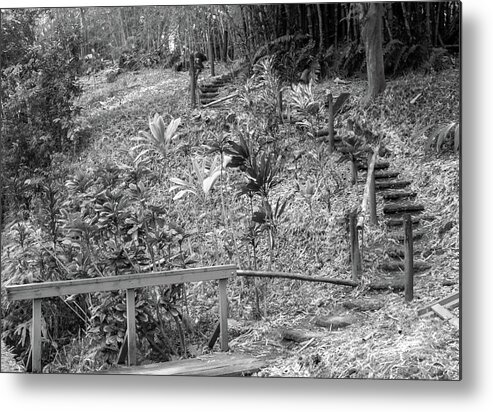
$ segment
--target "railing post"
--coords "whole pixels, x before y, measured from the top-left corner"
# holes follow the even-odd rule
[[[135,289],[126,289],[126,299],[127,321],[128,347],[128,365],[136,365],[136,334],[135,311]]]
[[[378,223],[377,216],[376,200],[375,179],[375,168],[373,167],[371,171],[370,181],[369,188],[369,199],[370,219],[370,224],[375,225]],[[370,170],[370,165],[373,157],[374,156],[370,155],[368,161],[368,170]]]
[[[279,115],[281,123],[283,123],[283,91],[281,88],[278,92],[278,105]]]
[[[219,279],[218,283],[219,295],[219,313],[220,321],[219,319],[220,327],[220,345],[222,351],[228,351],[229,348],[228,343],[228,325],[227,321],[228,313],[227,287],[228,279]]]
[[[42,335],[41,331],[42,327],[42,320],[41,299],[33,299],[32,304],[32,314],[31,337],[32,359],[32,372],[37,373],[43,372],[42,371],[41,351],[42,347]]]
[[[404,239],[405,261],[405,301],[409,302],[413,300],[413,287],[414,279],[413,256],[413,241],[412,224],[411,215],[407,214],[404,218]]]
[[[361,259],[359,245],[358,232],[356,218],[356,212],[350,212],[350,219],[349,223],[350,227],[351,256],[352,270],[352,280],[357,282],[359,280],[361,272]]]
[[[329,154],[333,153],[334,149],[334,104],[332,92],[327,95],[328,112],[328,116],[329,142]]]

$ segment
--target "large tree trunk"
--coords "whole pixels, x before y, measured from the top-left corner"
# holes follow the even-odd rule
[[[383,3],[360,3],[360,17],[362,21],[362,36],[365,46],[368,83],[368,90],[367,99],[370,100],[379,94],[384,91],[386,85],[385,80],[382,44],[382,17]]]
[[[383,3],[360,3],[360,16],[362,23],[362,36],[365,44],[366,60],[366,70],[368,77],[368,89],[367,100],[370,100],[385,90],[385,75],[383,61],[382,38],[382,23]]]

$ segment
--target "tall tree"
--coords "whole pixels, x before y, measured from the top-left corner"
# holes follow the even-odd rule
[[[385,80],[382,44],[383,39],[382,30],[382,25],[383,3],[359,3],[360,11],[360,17],[362,28],[362,36],[365,46],[366,59],[368,83],[367,98],[369,101],[382,92],[383,92],[386,86]]]

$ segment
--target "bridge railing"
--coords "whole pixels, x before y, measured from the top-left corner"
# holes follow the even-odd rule
[[[41,303],[43,298],[69,295],[117,290],[126,290],[126,296],[128,361],[128,365],[136,365],[136,333],[135,310],[135,289],[147,287],[203,281],[218,280],[220,336],[221,351],[228,351],[227,312],[228,308],[227,293],[227,280],[236,274],[236,264],[219,266],[195,268],[170,271],[130,274],[118,276],[37,283],[21,285],[6,286],[7,299],[11,301],[20,300],[32,300],[32,319],[31,332],[32,372],[42,372],[41,351],[41,334],[42,316]]]

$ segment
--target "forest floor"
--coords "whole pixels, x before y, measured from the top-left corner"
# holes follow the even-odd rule
[[[387,152],[385,160],[405,179],[412,180],[411,189],[417,192],[417,200],[423,204],[430,219],[423,223],[424,236],[420,243],[421,256],[432,268],[415,276],[414,301],[406,303],[402,292],[372,291],[367,285],[379,275],[378,265],[383,261],[390,237],[384,224],[366,230],[363,241],[363,273],[361,286],[351,287],[283,279],[259,281],[265,292],[262,318],[258,321],[252,316],[253,298],[241,294],[248,281],[238,278],[230,284],[231,351],[265,358],[268,364],[256,376],[275,377],[409,379],[458,380],[460,373],[460,331],[450,323],[435,316],[419,317],[416,311],[425,305],[459,291],[460,280],[459,267],[459,156],[448,151],[425,150],[430,128],[459,120],[460,73],[457,68],[437,73],[408,75],[389,81],[385,93],[370,107],[361,105],[367,82],[349,79],[346,85],[329,80],[315,85],[315,95],[323,99],[327,89],[337,96],[341,92],[351,93],[346,110],[336,120],[336,130],[343,135],[349,119],[354,119],[377,135],[382,135]],[[87,169],[99,164],[124,162],[138,130],[148,130],[148,117],[155,113],[182,118],[182,124],[191,124],[200,113],[201,119],[236,110],[237,102],[234,98],[215,108],[192,111],[189,107],[188,74],[156,69],[119,75],[115,83],[106,83],[103,75],[84,79],[85,92],[79,103],[84,108],[79,120],[82,126],[91,128],[91,138],[86,149],[73,164],[74,168]],[[349,202],[357,203],[362,194],[365,179],[361,178],[357,187],[332,194],[330,213],[316,209],[323,218],[311,223],[306,206],[300,199],[293,207],[289,218],[307,230],[323,223],[327,225],[327,233],[320,234],[318,252],[313,250],[314,236],[287,231],[280,233],[275,270],[311,275],[351,279],[348,239],[340,222]],[[333,330],[315,324],[317,320],[334,316],[342,318],[349,325]],[[308,138],[298,140],[290,150],[316,151],[323,142]],[[334,163],[333,171],[349,181],[349,165]],[[314,177],[313,166],[304,171],[301,163],[298,179]],[[350,302],[362,302],[372,306],[371,310],[360,310]],[[222,96],[234,92],[239,84],[225,85]],[[167,188],[158,184],[153,190],[158,198]],[[187,294],[201,293],[200,286],[191,286]],[[240,268],[247,268],[247,262],[239,261]],[[378,210],[380,217],[383,205],[379,199]],[[302,335],[301,339],[289,337],[296,333]],[[287,191],[286,185],[278,189]]]

